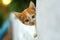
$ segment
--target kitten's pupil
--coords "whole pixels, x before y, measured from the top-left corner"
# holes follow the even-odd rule
[[[26,23],[27,22],[30,20],[26,19]]]
[[[32,18],[35,18],[35,16],[32,16]]]

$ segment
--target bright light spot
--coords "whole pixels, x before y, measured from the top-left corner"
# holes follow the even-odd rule
[[[5,5],[9,5],[10,4],[12,0],[2,0],[2,3]]]

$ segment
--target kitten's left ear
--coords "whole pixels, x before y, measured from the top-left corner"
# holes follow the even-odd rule
[[[34,4],[31,0],[30,3],[29,8],[33,9],[34,11],[36,9]]]

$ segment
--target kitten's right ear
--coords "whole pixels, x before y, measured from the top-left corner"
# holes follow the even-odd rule
[[[20,21],[22,18],[21,13],[16,12],[15,14],[18,19],[19,17]]]
[[[18,18],[22,15],[18,12],[15,12],[15,16]]]

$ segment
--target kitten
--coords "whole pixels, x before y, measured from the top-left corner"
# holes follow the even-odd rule
[[[29,25],[35,25],[36,17],[36,12],[34,3],[31,1],[29,7],[27,8],[23,11],[21,13],[15,12],[16,17],[24,24]]]
[[[31,1],[29,7],[27,8],[23,11],[21,13],[15,12],[16,17],[24,24],[26,25],[30,25],[31,26],[36,24],[36,11],[34,3]],[[34,37],[37,37],[37,33],[34,33]]]

